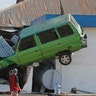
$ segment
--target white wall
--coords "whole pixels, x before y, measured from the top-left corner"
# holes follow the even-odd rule
[[[72,62],[71,64],[67,66],[61,65],[58,61],[57,59],[57,68],[58,66],[57,70],[62,71],[60,72],[62,75],[62,91],[65,92],[70,92],[71,90],[71,88],[76,87],[78,89],[87,91],[96,93],[96,28],[84,28],[84,32],[86,33],[88,37],[87,39],[87,43],[88,47],[86,48],[84,48],[74,53],[74,55],[72,55]]]

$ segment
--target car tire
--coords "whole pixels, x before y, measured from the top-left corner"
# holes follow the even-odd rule
[[[60,54],[59,57],[59,62],[63,65],[69,65],[71,62],[72,61],[71,54],[67,53],[62,53],[64,54]]]

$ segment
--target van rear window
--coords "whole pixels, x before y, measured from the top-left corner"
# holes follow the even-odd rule
[[[37,34],[39,37],[42,44],[47,43],[54,40],[58,39],[58,37],[55,31],[55,29],[51,29]]]
[[[63,37],[73,34],[73,32],[72,28],[68,25],[63,25],[65,26],[58,27],[57,29],[61,37]]]

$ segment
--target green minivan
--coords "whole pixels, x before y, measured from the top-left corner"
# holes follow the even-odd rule
[[[87,47],[87,38],[86,34],[84,34],[82,29],[78,23],[76,21],[72,15],[68,14],[64,15],[62,15],[55,18],[50,19],[38,24],[36,24],[21,30],[18,35],[19,37],[18,41],[16,45],[14,54],[12,54],[12,55],[2,59],[1,61],[0,59],[0,64],[1,68],[5,68],[6,67],[14,64],[22,66],[26,66],[31,64],[34,62],[38,62],[52,58],[56,56],[59,60],[61,64],[66,65],[70,64],[71,60],[72,60],[71,55],[71,53],[85,47]]]

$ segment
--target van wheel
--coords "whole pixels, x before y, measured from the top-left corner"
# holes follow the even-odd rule
[[[60,54],[59,57],[59,62],[63,65],[69,65],[71,63],[72,59],[71,58],[71,54],[67,53],[62,53],[64,54]]]

